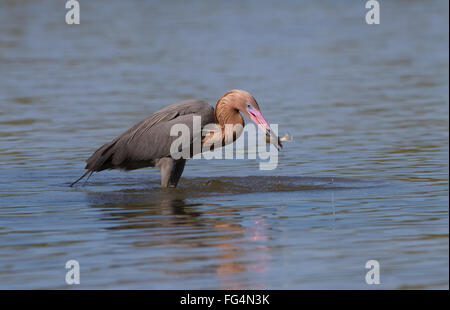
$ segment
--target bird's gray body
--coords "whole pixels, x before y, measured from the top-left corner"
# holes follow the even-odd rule
[[[89,170],[85,173],[102,171],[108,169],[115,169],[132,170],[147,167],[158,167],[161,171],[161,184],[163,187],[172,186],[176,186],[183,171],[186,159],[182,159],[176,160],[171,157],[170,149],[172,142],[179,136],[170,136],[171,127],[176,124],[184,124],[190,129],[190,139],[191,145],[193,140],[193,116],[201,116],[201,127],[203,128],[206,124],[215,123],[214,108],[205,102],[197,100],[186,100],[166,107],[158,111],[135,125],[116,138],[100,147],[87,161],[85,169]]]

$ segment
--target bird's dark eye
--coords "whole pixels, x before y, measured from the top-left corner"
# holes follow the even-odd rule
[[[247,108],[251,108],[251,105],[247,103]]]

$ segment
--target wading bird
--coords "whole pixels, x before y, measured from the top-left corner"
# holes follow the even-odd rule
[[[243,90],[230,90],[219,99],[215,107],[198,100],[188,100],[167,106],[132,127],[116,138],[97,149],[86,162],[87,172],[69,186],[74,185],[87,175],[109,169],[132,170],[147,167],[158,167],[161,172],[161,187],[176,187],[184,169],[187,158],[174,159],[171,155],[171,144],[177,137],[170,134],[172,127],[177,124],[184,124],[192,131],[194,116],[200,116],[202,130],[207,124],[216,124],[222,134],[218,135],[211,132],[203,137],[201,141],[202,145],[215,139],[221,139],[221,146],[234,142],[242,132],[233,130],[231,139],[226,139],[225,128],[229,125],[239,125],[244,126],[244,120],[240,112],[246,115],[252,120],[263,130],[270,141],[281,148],[280,139],[274,135],[269,125],[264,118],[256,101],[251,94]],[[191,144],[194,138],[191,134]],[[190,158],[194,155],[191,151]]]

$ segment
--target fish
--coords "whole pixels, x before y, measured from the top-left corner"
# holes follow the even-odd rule
[[[293,136],[288,132],[287,132],[281,137],[276,136],[271,130],[270,134],[267,134],[265,140],[267,144],[271,144],[275,145],[278,149],[279,150],[283,147],[282,142],[292,142],[293,140]]]

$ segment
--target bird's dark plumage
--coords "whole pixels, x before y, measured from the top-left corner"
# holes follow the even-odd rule
[[[170,136],[170,131],[173,125],[178,124],[185,124],[193,133],[193,116],[201,116],[201,126],[215,122],[214,109],[212,106],[203,101],[195,100],[187,100],[174,104],[170,105],[156,112],[152,115],[138,123],[116,138],[100,147],[88,160],[85,168],[90,172],[97,172],[109,169],[115,169],[132,170],[157,165],[159,159],[167,157],[170,157],[170,145],[178,136]],[[72,184],[76,184],[81,178]]]

